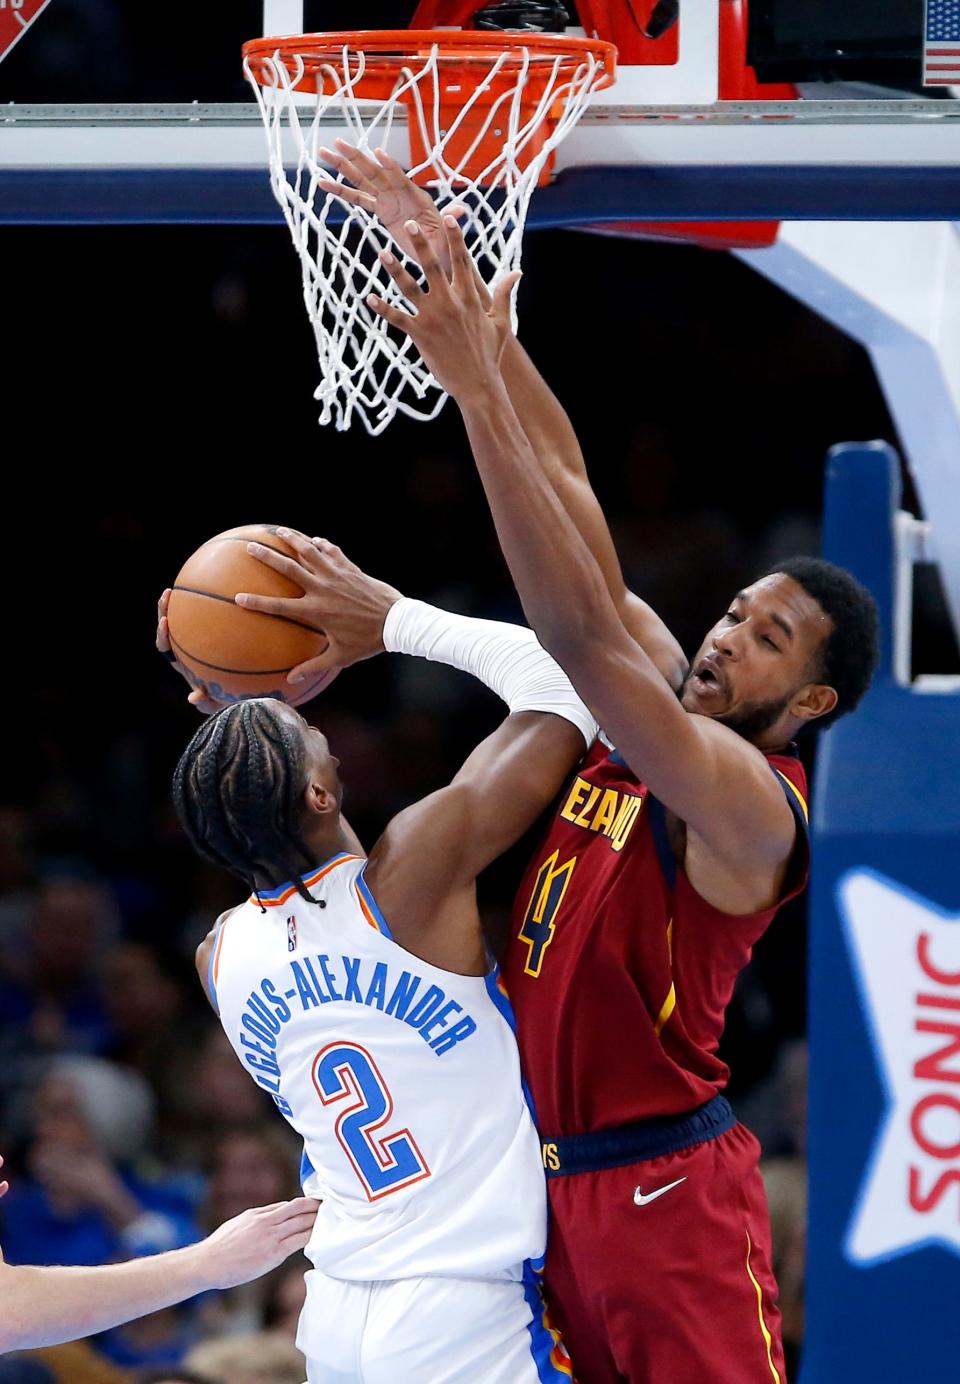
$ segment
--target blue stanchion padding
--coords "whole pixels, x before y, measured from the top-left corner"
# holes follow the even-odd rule
[[[810,951],[811,1086],[809,1116],[810,1197],[806,1333],[802,1384],[875,1384],[957,1378],[960,1373],[960,798],[960,693],[924,693],[895,684],[892,668],[895,570],[894,514],[901,498],[897,456],[884,444],[850,444],[833,450],[827,468],[824,555],[851,569],[873,592],[880,606],[884,651],[880,675],[858,711],[826,732],[820,747],[814,807]]]

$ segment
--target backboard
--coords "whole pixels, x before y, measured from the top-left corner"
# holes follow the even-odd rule
[[[155,11],[132,6],[87,6],[79,0],[3,0],[1,8],[35,16],[0,65],[0,88],[7,103],[0,121],[0,220],[40,222],[162,221],[273,221],[275,210],[263,173],[264,144],[259,115],[241,74],[240,47],[250,37],[358,24],[358,7],[301,0],[246,0],[191,9],[183,32],[160,32]],[[542,226],[652,218],[856,218],[864,216],[946,219],[960,218],[960,103],[929,97],[898,99],[879,89],[824,89],[817,100],[720,100],[722,64],[730,62],[730,39],[720,22],[741,0],[682,0],[674,63],[621,64],[616,86],[600,94],[560,151],[556,179],[535,196],[528,224]],[[363,5],[364,26],[395,23],[397,7]],[[404,129],[399,122],[391,152],[404,159]]]

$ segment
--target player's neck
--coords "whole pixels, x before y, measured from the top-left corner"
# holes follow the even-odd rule
[[[338,816],[335,824],[330,826],[318,825],[311,831],[306,831],[304,843],[310,851],[312,865],[319,866],[332,857],[352,851],[352,842],[348,837]]]
[[[792,721],[789,726],[776,725],[763,732],[751,739],[751,743],[765,755],[781,754],[787,751],[795,739],[800,727]]]
[[[332,829],[306,832],[303,839],[304,853],[304,863],[299,877],[307,876],[333,857],[345,853],[350,853],[356,848],[339,825]],[[254,881],[257,889],[265,892],[274,890],[279,886],[276,880],[269,880],[262,876],[256,874]],[[284,879],[283,884],[294,883]]]

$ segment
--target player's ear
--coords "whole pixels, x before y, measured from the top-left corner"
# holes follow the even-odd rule
[[[338,806],[336,796],[319,781],[310,781],[304,793],[304,801],[308,812],[317,816],[323,816],[337,810]]]
[[[838,696],[836,690],[828,685],[811,683],[801,689],[791,707],[791,713],[800,720],[812,721],[830,713],[837,706]]]

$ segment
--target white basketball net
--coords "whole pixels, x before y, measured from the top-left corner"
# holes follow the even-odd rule
[[[343,179],[323,166],[318,149],[331,141],[330,119],[333,115],[349,141],[364,151],[387,146],[396,113],[411,110],[429,157],[409,172],[431,171],[431,187],[441,207],[457,200],[469,209],[461,223],[473,260],[491,288],[520,265],[523,228],[531,196],[546,162],[579,117],[604,72],[603,63],[586,51],[572,66],[569,55],[541,55],[519,46],[489,53],[488,70],[472,91],[464,90],[462,111],[448,127],[441,130],[438,70],[444,55],[437,44],[402,67],[390,97],[381,103],[358,99],[355,89],[366,67],[365,53],[346,46],[316,71],[317,95],[295,91],[306,69],[303,57],[278,53],[260,61],[260,82],[245,63],[266,127],[272,190],[284,213],[302,263],[303,297],[316,339],[322,380],[314,395],[321,403],[320,423],[347,430],[356,411],[371,435],[382,431],[398,411],[421,420],[435,417],[447,398],[407,336],[392,328],[365,303],[368,293],[408,306],[377,255],[388,247],[419,280],[421,272],[371,213],[317,187],[318,177]],[[470,177],[447,161],[448,145],[462,122],[475,111],[481,123],[470,151],[479,147],[485,134],[496,134],[498,151],[481,173]],[[508,61],[516,67],[516,81],[483,112],[483,95]],[[539,77],[548,76],[535,110],[523,111],[521,99],[533,63]],[[559,119],[524,168],[517,157],[534,143],[551,107],[560,104]],[[291,131],[297,164],[286,167],[284,126]],[[409,91],[413,105],[400,99]]]

